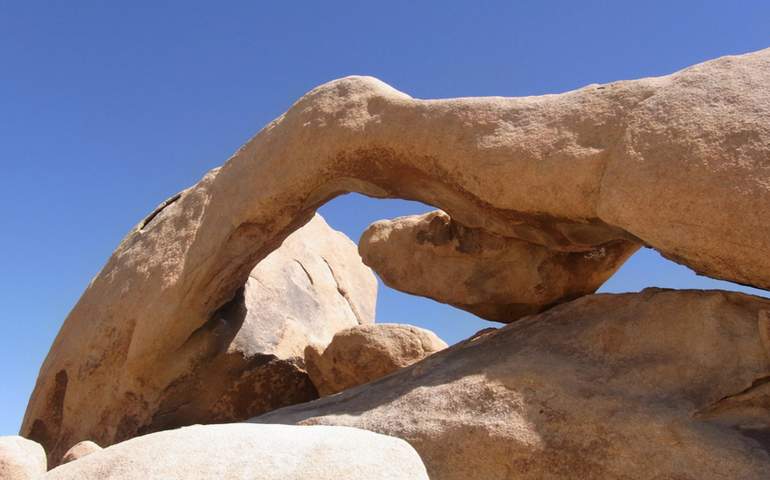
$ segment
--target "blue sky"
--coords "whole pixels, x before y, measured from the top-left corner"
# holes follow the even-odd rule
[[[770,47],[770,2],[663,1],[351,2],[170,2],[158,1],[107,2],[83,1],[0,1],[0,161],[2,165],[0,260],[0,434],[16,434],[38,369],[63,319],[127,230],[163,199],[196,182],[205,171],[222,163],[240,145],[312,86],[349,74],[372,74],[413,96],[425,98],[492,95],[511,96],[564,92],[587,84],[665,74],[714,57]],[[381,288],[378,309],[379,321],[410,323],[433,329],[451,343],[487,325],[470,315],[434,302]],[[660,258],[655,252],[644,250],[631,259],[602,290],[635,291],[647,286],[741,289],[734,285],[709,280]],[[381,201],[350,194],[321,208],[329,223],[356,239],[370,221],[427,210],[426,206],[402,201]]]

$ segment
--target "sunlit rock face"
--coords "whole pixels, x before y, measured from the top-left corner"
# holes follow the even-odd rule
[[[155,433],[128,440],[52,470],[42,478],[46,480],[204,480],[217,479],[240,480],[428,480],[425,468],[418,455],[408,443],[402,440],[358,429],[339,427],[299,427],[280,425],[260,425],[234,423],[221,425],[198,425]]]
[[[354,245],[345,235],[331,229],[319,215],[311,221],[288,237],[279,248],[262,260],[249,274],[244,286],[204,324],[191,333],[183,343],[168,353],[167,360],[144,371],[134,370],[139,359],[124,358],[122,363],[113,364],[112,376],[103,377],[91,374],[87,368],[98,368],[87,360],[98,356],[103,363],[119,352],[119,344],[104,343],[108,351],[93,351],[75,341],[81,334],[73,329],[69,342],[58,342],[51,350],[51,356],[82,362],[81,370],[65,368],[57,372],[54,384],[59,385],[48,398],[33,397],[32,402],[46,400],[51,408],[40,411],[40,417],[28,420],[24,432],[47,446],[51,465],[80,458],[93,442],[74,443],[85,437],[105,446],[145,433],[192,424],[239,421],[276,408],[317,399],[318,393],[305,368],[304,351],[309,344],[326,346],[338,330],[373,322],[377,288],[375,276],[361,262]],[[124,397],[116,396],[110,390],[118,379],[129,390]],[[87,410],[67,411],[68,404],[78,405]],[[49,381],[42,372],[38,383]]]
[[[648,246],[702,274],[770,289],[770,257],[768,253],[770,192],[770,49],[754,53],[706,62],[668,76],[590,86],[563,94],[521,98],[415,99],[371,77],[349,77],[324,84],[302,97],[284,114],[265,127],[221,167],[208,173],[195,185],[169,199],[130,231],[92,282],[65,321],[43,365],[22,426],[22,434],[41,442],[55,461],[75,442],[88,438],[105,445],[147,429],[157,429],[192,420],[199,408],[198,384],[218,362],[230,369],[228,347],[242,329],[240,304],[254,267],[313,217],[316,208],[337,195],[353,191],[377,197],[395,197],[421,201],[441,209],[456,223],[494,237],[533,244],[542,262],[560,253],[589,255],[618,244],[617,261],[638,245]],[[334,301],[361,322],[361,312],[353,308],[356,282],[342,283],[340,269],[330,262]],[[520,314],[500,315],[496,301],[511,303],[510,299],[483,299],[467,308],[506,321]],[[553,285],[544,282],[545,300],[562,301],[574,297],[558,275]],[[268,352],[245,369],[265,365],[275,356],[287,370],[276,377],[293,386],[295,366]],[[597,271],[581,270],[600,279],[615,267],[599,263]],[[270,398],[236,394],[233,398],[276,405]],[[443,301],[457,300],[451,291]],[[538,438],[525,432],[526,442]],[[204,395],[200,402],[216,401]]]
[[[488,320],[509,323],[523,316],[539,312],[558,304],[595,292],[639,247],[638,243],[622,240],[612,241],[587,251],[569,252],[560,251],[514,238],[498,236],[477,228],[468,228],[451,219],[444,212],[436,211],[425,214],[375,222],[365,231],[358,245],[363,261],[381,276],[386,284],[398,290],[431,298],[471,312]]]
[[[406,324],[370,324],[352,327],[338,332],[327,346],[313,345],[308,346],[305,351],[306,367],[311,380],[321,396],[333,394],[378,379],[419,361],[447,347],[447,344],[431,331]]]
[[[40,478],[46,471],[47,465],[45,452],[40,444],[25,438],[18,436],[0,436],[0,478],[11,480],[35,480]]]
[[[591,295],[479,335],[376,382],[306,404],[277,410],[252,420],[261,423],[353,426],[407,439],[420,454],[432,479],[449,480],[482,479],[667,479],[770,478],[770,391],[767,380],[770,369],[770,299],[719,291],[681,291],[649,289],[640,293]]]

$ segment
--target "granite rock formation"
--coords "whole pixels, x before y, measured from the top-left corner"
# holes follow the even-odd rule
[[[587,296],[465,341],[376,382],[311,402],[277,410],[252,420],[256,422],[310,425],[343,425],[363,428],[407,440],[420,453],[432,480],[575,479],[662,479],[695,480],[725,478],[757,479],[770,477],[770,300],[723,291],[678,291],[650,289],[634,294],[604,294]]]
[[[293,427],[280,425],[234,424],[194,426],[146,435],[123,442],[54,469],[44,475],[43,480],[73,480],[90,479],[111,480],[207,480],[214,479],[255,480],[428,480],[424,466],[413,448],[402,440],[358,429],[342,427]]]
[[[213,313],[208,321],[190,333],[182,343],[166,351],[157,364],[145,364],[144,358],[130,355],[137,342],[164,343],[162,338],[142,338],[140,325],[153,325],[148,319],[133,316],[141,306],[119,313],[132,321],[103,330],[83,319],[79,322],[67,322],[60,333],[39,376],[38,387],[30,402],[30,412],[37,408],[35,415],[27,414],[22,433],[46,446],[50,465],[56,465],[68,449],[81,440],[89,439],[106,446],[145,433],[199,423],[217,423],[243,420],[272,409],[318,398],[318,394],[304,367],[304,350],[309,344],[326,345],[337,331],[353,326],[373,322],[377,288],[375,276],[362,264],[354,243],[342,234],[331,229],[320,216],[316,216],[255,267],[232,299]],[[141,278],[124,278],[116,281],[116,288],[129,292]],[[43,395],[39,393],[42,387],[53,388]]]
[[[373,381],[419,361],[447,347],[447,344],[431,331],[409,325],[397,324],[368,324],[349,328],[338,332],[325,349],[313,344],[307,347],[305,354],[307,370],[311,380],[321,396],[333,394],[349,388]]]

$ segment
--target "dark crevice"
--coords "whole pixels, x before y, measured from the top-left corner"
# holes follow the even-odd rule
[[[191,348],[199,354],[202,354],[204,358],[208,358],[224,351],[233,339],[243,324],[247,313],[244,302],[245,287],[241,287],[235,293],[234,297],[219,308],[210,316],[208,321],[191,333],[186,340],[177,350],[177,354],[181,354],[184,349]]]
[[[143,231],[152,221],[154,219],[166,208],[180,199],[182,195],[182,192],[179,192],[163,202],[152,212],[143,220],[139,228],[139,231]]]
[[[729,400],[746,394],[757,388],[770,382],[770,375],[756,378],[750,386],[741,391],[734,394],[728,395],[722,398],[713,404],[713,408],[721,403]]]
[[[346,290],[342,288],[334,271],[330,264],[326,258],[322,256],[322,259],[326,265],[330,272],[335,283],[338,292],[343,298],[347,303],[349,307],[357,321],[358,325],[364,324],[360,315],[355,306],[351,300]]]
[[[299,260],[295,259],[292,260],[297,263],[299,265],[306,275],[311,285],[314,285],[314,281],[308,270],[305,267]]]

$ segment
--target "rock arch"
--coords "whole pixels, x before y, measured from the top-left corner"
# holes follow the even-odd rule
[[[63,416],[86,409],[95,421],[78,429],[104,428],[108,437],[120,422],[102,407],[120,411],[137,426],[147,420],[131,413],[154,399],[137,393],[164,389],[191,359],[175,357],[175,351],[243,286],[249,270],[313,215],[316,207],[344,192],[418,200],[441,209],[461,225],[535,244],[557,252],[585,252],[615,241],[650,246],[703,274],[770,289],[770,82],[770,49],[708,62],[665,77],[590,86],[564,94],[517,98],[414,99],[371,77],[348,77],[315,88],[238,150],[224,165],[162,205],[127,235],[99,274],[94,278],[62,327],[43,366],[21,430],[26,435],[35,421],[45,416],[46,397],[55,372],[66,371],[69,376]]]

